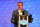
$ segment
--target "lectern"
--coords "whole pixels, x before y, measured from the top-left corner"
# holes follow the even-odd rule
[[[26,27],[28,27],[28,16],[26,16],[24,15],[22,16],[22,19],[21,16],[19,16],[19,20],[18,20],[18,27],[22,27],[20,26],[20,23],[21,25],[26,25]],[[23,24],[21,24],[22,22]],[[23,20],[23,21],[22,21]],[[24,22],[24,23],[23,23]]]
[[[29,23],[30,22],[32,22],[29,17],[28,15],[16,15],[16,16],[15,20],[18,21],[18,27],[21,27],[22,24],[23,26],[24,27],[24,25],[27,25],[25,27],[28,27]],[[16,20],[16,18],[17,18],[17,19]],[[31,21],[29,21],[29,20],[30,20]]]

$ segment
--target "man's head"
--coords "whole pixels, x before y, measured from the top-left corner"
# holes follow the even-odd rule
[[[23,3],[22,2],[18,2],[18,9],[21,10],[22,10],[23,6]]]

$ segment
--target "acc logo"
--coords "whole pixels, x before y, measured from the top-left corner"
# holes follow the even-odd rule
[[[26,25],[28,23],[27,20],[21,20],[19,23],[22,25]]]

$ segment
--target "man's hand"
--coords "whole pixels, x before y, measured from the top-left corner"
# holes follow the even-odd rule
[[[15,22],[15,20],[12,21]]]

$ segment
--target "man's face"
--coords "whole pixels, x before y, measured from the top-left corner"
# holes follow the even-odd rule
[[[20,11],[23,7],[22,3],[18,3],[18,8]]]

